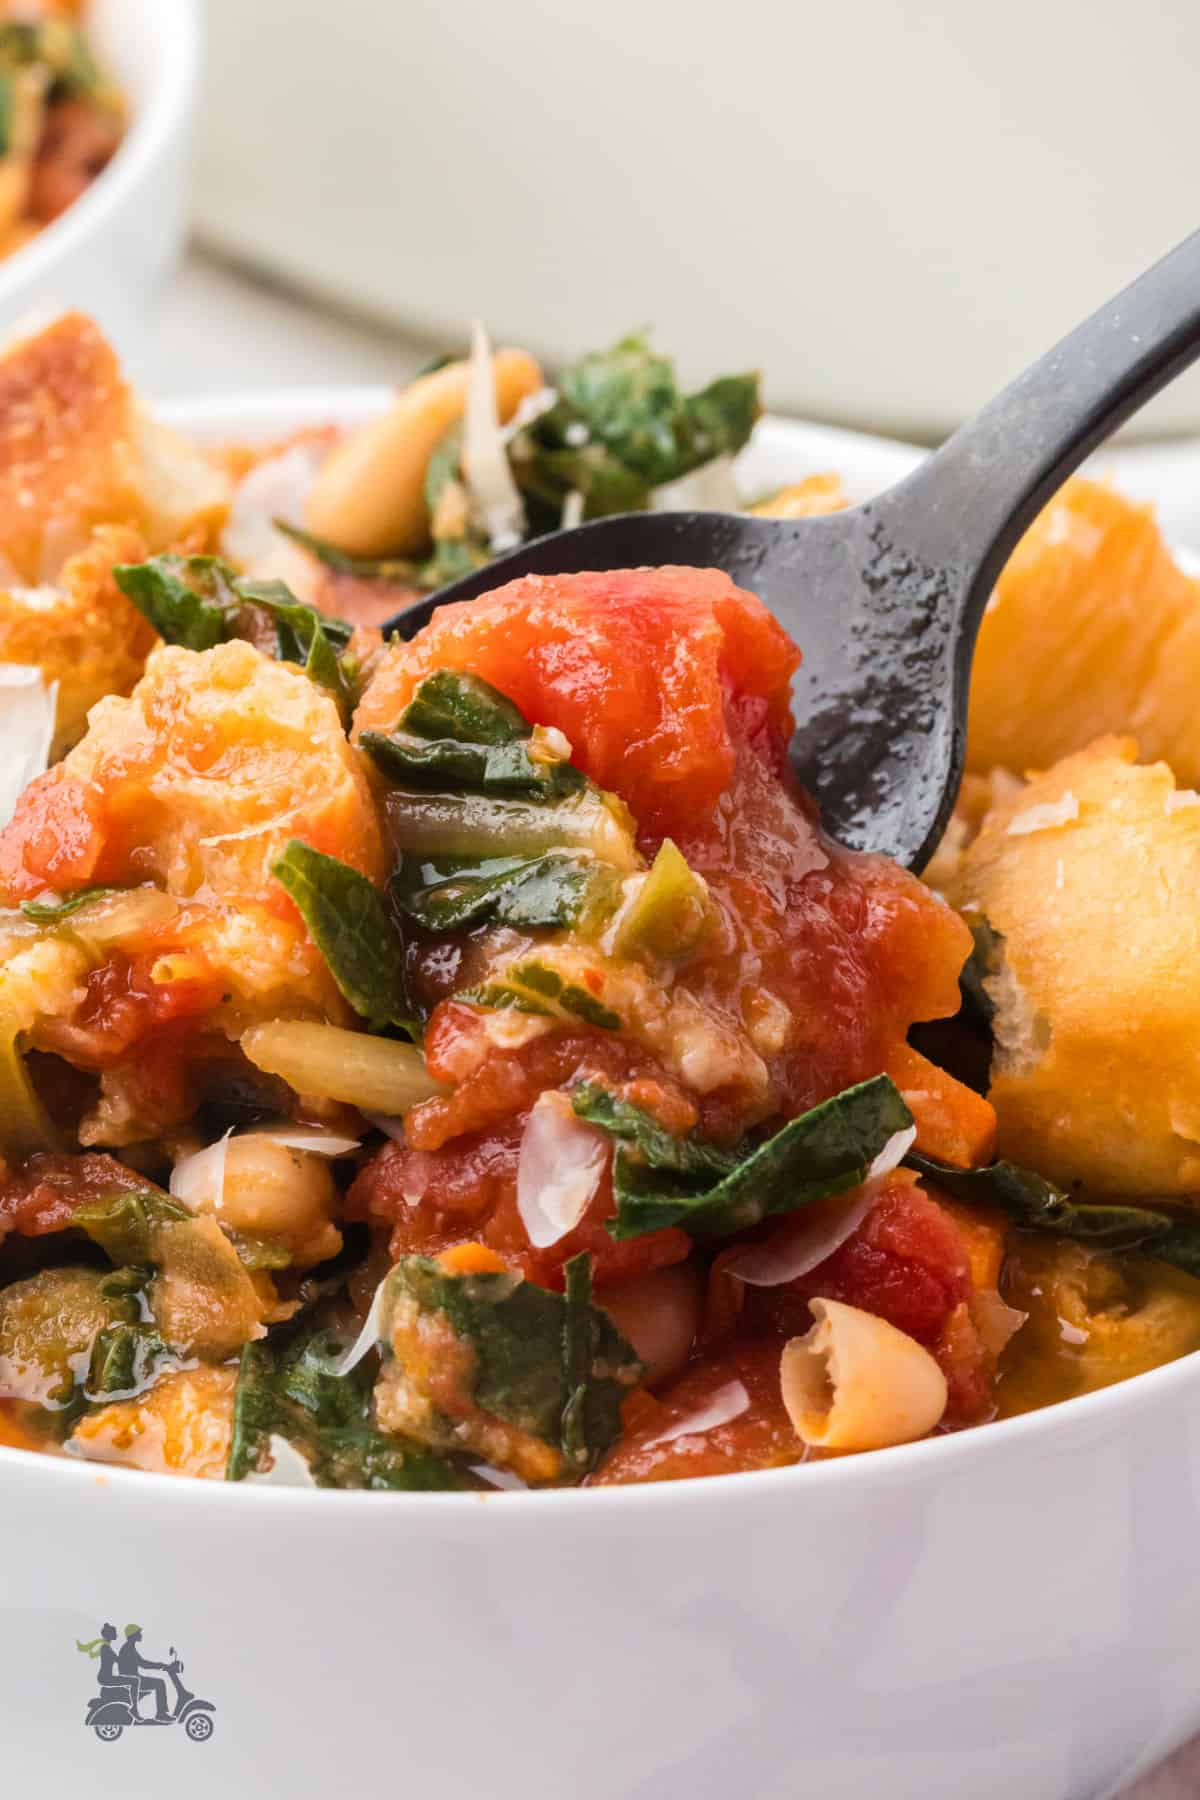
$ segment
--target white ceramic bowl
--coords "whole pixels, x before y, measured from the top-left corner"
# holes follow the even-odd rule
[[[4,1791],[120,1800],[167,1793],[175,1800],[315,1800],[380,1792],[425,1800],[706,1800],[1101,1800],[1200,1727],[1200,1531],[1200,1356],[1101,1393],[980,1431],[843,1461],[754,1475],[589,1493],[388,1496],[307,1492],[180,1481],[0,1449],[0,1682]],[[216,1706],[212,1739],[192,1744],[179,1728],[136,1730],[103,1744],[83,1724],[96,1666],[78,1651],[106,1622],[142,1624],[144,1653],[161,1661],[177,1648],[188,1688]],[[862,496],[911,467],[906,447],[770,421],[746,457],[752,487],[835,465]],[[273,435],[305,420],[363,418],[382,396],[328,392],[175,409],[174,421],[214,437]]]
[[[16,253],[0,262],[0,336],[36,308],[76,306],[94,315],[109,334],[133,347],[160,282],[177,258],[186,221],[186,181],[198,64],[198,0],[92,0],[85,10],[85,28],[131,104],[131,125],[113,161],[72,207]]]

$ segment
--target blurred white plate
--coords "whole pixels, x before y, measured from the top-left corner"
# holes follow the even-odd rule
[[[736,466],[742,492],[753,495],[817,472],[841,472],[852,500],[862,500],[903,478],[925,456],[925,450],[900,441],[806,421],[770,416],[763,418]],[[241,438],[251,442],[269,439],[312,423],[331,422],[351,426],[374,416],[388,404],[392,390],[382,387],[289,388],[271,393],[183,400],[155,407],[166,421],[209,442]],[[1200,545],[1200,439],[1172,443],[1102,449],[1087,467],[1089,473],[1107,478],[1132,497],[1154,503],[1166,536],[1175,544]]]

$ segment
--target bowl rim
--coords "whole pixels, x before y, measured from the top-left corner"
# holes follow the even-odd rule
[[[993,1457],[1015,1454],[1036,1457],[1039,1446],[1063,1449],[1121,1427],[1151,1407],[1168,1408],[1200,1380],[1199,1349],[1121,1382],[1006,1419],[871,1452],[721,1476],[691,1476],[662,1482],[588,1488],[390,1493],[222,1482],[147,1471],[70,1455],[53,1455],[0,1444],[0,1477],[101,1486],[114,1498],[172,1492],[185,1505],[206,1506],[216,1491],[241,1497],[214,1502],[233,1509],[271,1508],[324,1510],[380,1506],[393,1522],[397,1505],[420,1508],[415,1517],[467,1518],[481,1501],[501,1503],[498,1516],[518,1523],[551,1509],[585,1517],[598,1508],[618,1508],[632,1517],[706,1504],[798,1504],[802,1493],[860,1489],[864,1498],[906,1483],[934,1482],[969,1474]],[[285,434],[305,423],[358,423],[386,405],[393,391],[386,386],[350,384],[277,387],[164,401],[153,408],[159,420],[211,442]],[[758,430],[780,450],[790,445],[805,456],[869,459],[886,480],[898,479],[929,453],[917,446],[852,430],[768,413]],[[178,0],[190,13],[193,0]]]
[[[198,84],[200,51],[199,0],[156,0],[147,34],[156,54],[148,82],[146,102],[135,111],[129,128],[109,164],[68,209],[0,263],[0,306],[20,298],[22,287],[36,289],[55,268],[94,235],[100,236],[108,219],[126,204],[182,122],[189,118]]]
[[[869,1452],[719,1476],[691,1476],[665,1481],[595,1487],[413,1492],[325,1489],[203,1479],[142,1470],[107,1462],[0,1445],[0,1475],[8,1480],[23,1471],[26,1479],[83,1483],[124,1496],[169,1492],[188,1497],[185,1503],[203,1505],[217,1492],[241,1498],[218,1501],[216,1505],[344,1508],[418,1506],[424,1511],[464,1515],[482,1502],[497,1502],[501,1515],[528,1519],[531,1508],[589,1512],[599,1507],[632,1511],[704,1505],[706,1496],[717,1505],[785,1500],[795,1506],[804,1492],[859,1488],[862,1497],[909,1483],[930,1485],[985,1469],[987,1460],[1015,1453],[1033,1458],[1052,1434],[1061,1452],[1114,1430],[1126,1415],[1169,1404],[1200,1382],[1200,1350],[1092,1393],[1076,1396],[1014,1417]]]

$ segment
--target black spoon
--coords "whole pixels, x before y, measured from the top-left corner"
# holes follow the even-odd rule
[[[392,620],[389,628],[408,638],[444,603],[474,597],[518,576],[671,564],[718,567],[761,597],[801,647],[805,659],[794,686],[798,731],[791,752],[800,780],[819,801],[826,830],[847,846],[881,852],[920,870],[943,832],[962,776],[969,674],[977,630],[996,577],[1031,519],[1094,447],[1200,354],[1200,235],[1198,231],[1077,328],[954,434],[908,479],[861,506],[825,517],[789,522],[709,512],[620,515],[542,537],[429,596]]]

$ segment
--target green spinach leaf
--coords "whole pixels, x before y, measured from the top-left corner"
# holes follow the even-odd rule
[[[995,1003],[985,986],[987,980],[999,972],[1004,957],[1004,936],[992,928],[986,919],[980,919],[970,924],[974,947],[960,974],[959,982],[963,1005],[990,1029],[995,1013]]]
[[[361,744],[389,780],[414,789],[465,791],[551,802],[582,792],[586,777],[567,760],[538,755],[534,732],[515,704],[480,677],[444,668],[422,680],[392,733],[363,732]]]
[[[388,1279],[390,1305],[413,1308],[417,1316],[439,1314],[457,1338],[471,1346],[471,1398],[477,1407],[560,1450],[569,1473],[581,1478],[620,1434],[620,1402],[644,1374],[643,1366],[606,1313],[591,1304],[590,1260],[584,1255],[566,1266],[566,1292],[560,1295],[508,1272],[463,1275],[448,1273],[436,1262],[420,1256],[401,1257]]]
[[[413,856],[404,857],[389,886],[389,896],[398,909],[428,931],[449,931],[493,923],[519,928],[568,928],[612,909],[619,892],[619,878],[610,867],[583,853],[552,852],[531,859],[499,858],[473,863],[446,859],[436,862]]]
[[[499,976],[475,987],[459,991],[454,997],[465,1003],[538,1015],[577,1018],[597,1029],[616,1031],[621,1028],[621,1018],[581,985],[565,981],[558,971],[541,962],[528,961],[510,967]]]
[[[491,551],[471,536],[447,536],[437,539],[433,554],[419,567],[418,585],[428,591],[446,586],[484,567],[491,559]]]
[[[236,635],[231,628],[238,604],[233,588],[233,573],[217,558],[162,555],[138,564],[114,566],[112,573],[119,588],[138,609],[165,642],[199,652],[210,649]]]
[[[757,372],[719,378],[683,402],[682,416],[676,428],[680,475],[688,473],[719,455],[736,453],[747,442],[762,410]]]
[[[581,791],[585,785],[584,775],[567,761],[536,762],[525,742],[490,745],[444,739],[429,740],[398,730],[388,734],[369,731],[361,733],[361,746],[389,781],[414,789],[465,791],[551,802]]]
[[[114,887],[93,887],[78,891],[60,900],[27,900],[20,903],[20,909],[26,917],[38,924],[54,924],[70,917],[91,902],[125,890]]]
[[[301,666],[313,681],[331,691],[345,717],[356,703],[357,691],[351,660],[344,655],[353,630],[345,621],[329,617],[297,599],[285,582],[241,579],[230,566],[217,557],[161,555],[140,564],[117,565],[112,572],[119,587],[166,642],[200,652],[239,636],[261,644],[262,632],[252,629],[256,616],[274,626],[276,658]]]
[[[268,1339],[246,1345],[241,1354],[226,1479],[238,1481],[258,1468],[273,1434],[287,1439],[306,1457],[318,1486],[386,1491],[429,1491],[469,1488],[477,1485],[470,1476],[427,1448],[376,1428],[372,1422],[370,1376],[365,1365],[341,1377],[334,1372],[341,1344],[329,1334],[318,1330],[299,1333],[281,1346]]]
[[[456,992],[453,998],[464,1003],[499,1010],[509,1010],[534,1016],[553,1017],[552,1009],[524,992],[500,981],[490,981]]]
[[[590,1256],[583,1252],[564,1264],[563,1376],[566,1399],[561,1416],[561,1444],[568,1466],[578,1474],[588,1473],[621,1432],[620,1408],[624,1388],[634,1375],[633,1363],[626,1361],[624,1382],[593,1378],[597,1368],[607,1371],[610,1342],[603,1326],[609,1316],[594,1307]],[[623,1358],[633,1357],[632,1347],[618,1334]],[[646,1371],[639,1362],[636,1373],[639,1378]]]
[[[620,1031],[622,1022],[618,1014],[598,1000],[586,987],[568,981],[553,967],[535,960],[528,960],[522,963],[511,965],[506,972],[507,981],[553,1003],[554,1007],[598,1029]]]
[[[679,1135],[669,1132],[650,1113],[598,1083],[583,1081],[569,1090],[575,1114],[621,1141],[622,1148],[618,1153],[631,1161],[710,1187],[738,1167],[740,1152],[723,1148],[693,1134]]]
[[[911,1126],[911,1114],[893,1083],[883,1075],[850,1088],[793,1120],[764,1142],[729,1153],[698,1139],[672,1137],[647,1114],[590,1083],[574,1088],[571,1099],[578,1115],[605,1128],[621,1141],[614,1163],[614,1191],[618,1213],[607,1229],[618,1240],[677,1225],[699,1238],[723,1237],[860,1184],[891,1137]]]
[[[425,498],[431,521],[433,553],[419,570],[420,584],[428,588],[441,586],[483,566],[490,560],[491,552],[487,539],[472,520],[469,496],[462,471],[463,421],[456,421],[446,431],[434,451],[426,471]]]
[[[412,736],[427,740],[448,739],[472,745],[503,745],[529,738],[532,727],[512,701],[484,679],[469,673],[444,667],[420,681],[398,722],[398,728]]]
[[[227,1229],[226,1233],[244,1267],[251,1272],[262,1271],[276,1271],[293,1266],[294,1257],[291,1248],[279,1238],[266,1234],[241,1232]]]
[[[622,466],[651,487],[677,480],[719,455],[735,452],[745,444],[761,409],[757,374],[722,377],[691,398],[681,394],[671,359],[653,351],[645,334],[631,334],[606,351],[590,354],[561,372],[557,384],[560,401],[529,428],[543,448],[582,448],[588,441],[602,445]]]
[[[16,91],[12,74],[7,69],[0,69],[0,157],[6,157],[11,150],[16,104]]]
[[[567,496],[574,492],[582,495],[584,520],[647,509],[651,499],[651,486],[642,475],[627,467],[602,443],[557,446],[540,442],[532,428],[516,435],[510,448],[511,467],[525,498],[536,510],[537,520],[546,531],[558,527]]]
[[[298,907],[309,932],[346,1000],[374,1031],[393,1025],[408,1029],[412,1011],[407,1001],[404,948],[381,895],[367,878],[354,869],[294,838],[272,866],[272,872]]]
[[[295,599],[287,585],[280,581],[237,580],[234,587],[240,599],[267,612],[275,624],[279,660],[301,665],[311,680],[332,692],[344,719],[348,720],[358,699],[358,684],[348,660],[342,656],[353,630],[345,621],[329,618]]]
[[[120,1321],[105,1327],[93,1342],[84,1388],[86,1398],[93,1402],[106,1402],[134,1397],[144,1391],[169,1367],[177,1364],[177,1357],[151,1320]]]
[[[72,1226],[83,1231],[116,1265],[143,1265],[155,1262],[154,1246],[159,1229],[163,1226],[193,1219],[193,1212],[166,1193],[147,1184],[144,1189],[114,1189],[76,1209],[71,1219]]]
[[[723,454],[736,453],[748,439],[761,410],[758,374],[724,376],[690,397],[681,391],[671,359],[655,352],[644,334],[632,334],[607,350],[588,355],[562,371],[556,381],[558,401],[510,437],[508,457],[535,533],[558,528],[567,495],[580,495],[586,520],[646,508],[651,504],[653,487],[681,478]],[[471,521],[461,469],[461,423],[448,429],[429,463],[425,493],[433,524],[434,553],[417,574],[422,587],[436,587],[480,568],[490,560],[490,547]]]
[[[965,1172],[914,1151],[904,1158],[907,1166],[960,1202],[988,1206],[1004,1213],[1020,1227],[1050,1233],[1113,1252],[1135,1250],[1200,1277],[1200,1219],[1189,1209],[1158,1201],[1119,1203],[1077,1201],[1038,1174],[1003,1161]]]
[[[150,1327],[144,1291],[153,1271],[143,1266],[103,1272],[93,1268],[65,1266],[45,1269],[28,1278],[0,1287],[0,1357],[16,1395],[74,1418],[93,1391],[93,1376],[108,1365],[112,1352],[106,1350],[121,1333]],[[142,1370],[149,1380],[148,1364]]]

